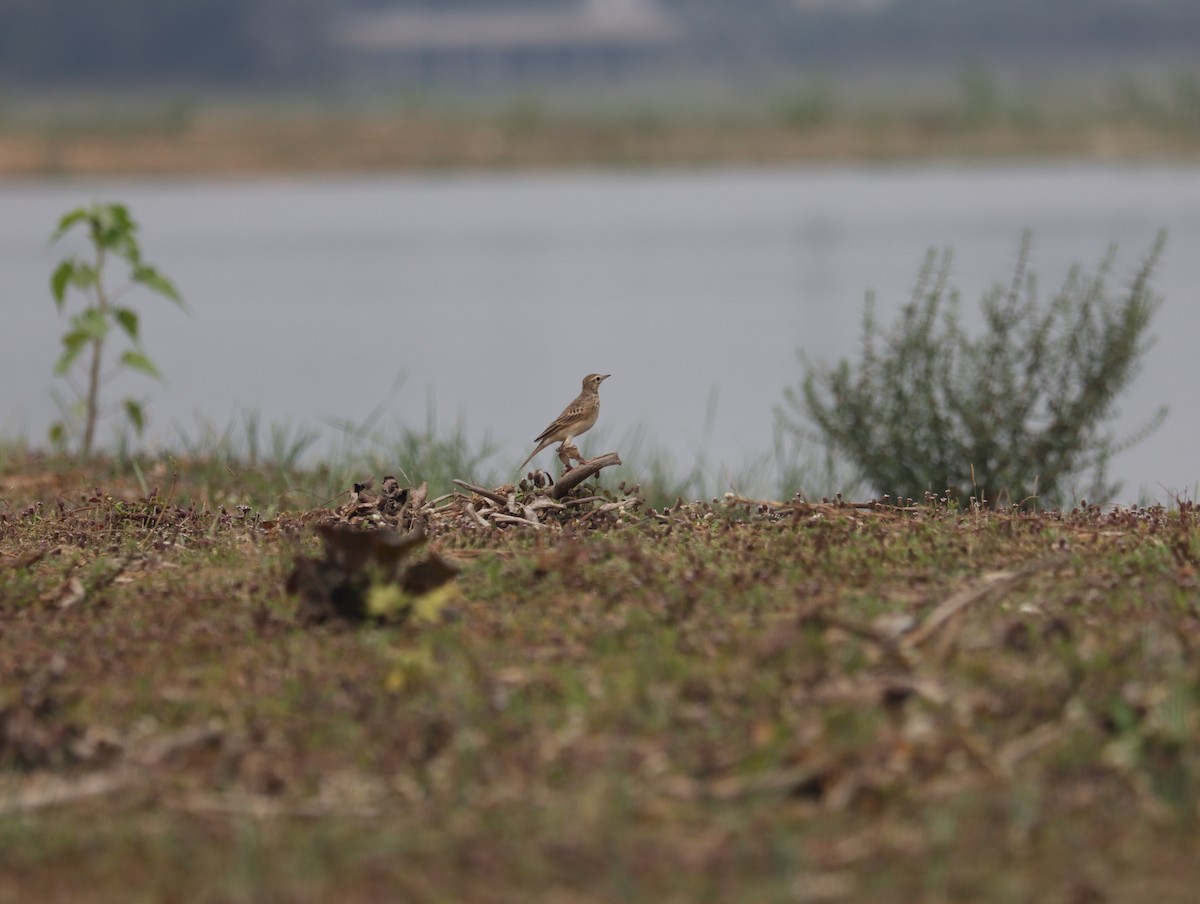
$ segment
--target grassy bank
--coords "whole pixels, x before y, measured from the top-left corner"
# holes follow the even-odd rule
[[[317,551],[312,528],[347,499],[264,515],[272,499],[247,484],[234,505],[199,466],[155,475],[67,469],[37,457],[8,455],[0,485],[0,900],[947,901],[1187,901],[1195,895],[1200,801],[1200,672],[1197,667],[1200,544],[1194,507],[1042,513],[949,510],[935,500],[909,509],[747,501],[607,509],[611,496],[543,512],[540,525],[452,519],[443,513],[467,500],[433,501],[419,511],[437,551],[462,569],[437,619],[365,626],[304,624],[284,586],[295,556]]]
[[[51,126],[16,122],[0,127],[0,178],[75,176],[169,176],[192,175],[248,176],[284,173],[365,173],[493,168],[518,170],[590,166],[701,166],[965,159],[1200,159],[1200,129],[1179,119],[1085,117],[1080,119],[988,117],[978,119],[947,110],[926,114],[831,117],[801,112],[770,117],[717,117],[679,118],[629,115],[610,118],[576,118],[546,115],[518,108],[500,115],[405,114],[396,116],[306,115],[252,117],[215,114],[97,122],[73,120]]]
[[[1062,59],[1048,71],[992,69],[982,64],[834,71],[729,83],[710,74],[627,81],[514,85],[361,87],[315,92],[268,90],[252,93],[188,90],[166,85],[124,91],[112,88],[11,91],[0,97],[0,178],[131,175],[247,175],[614,166],[780,165],[793,163],[995,159],[1200,160],[1200,79],[1189,56],[1175,62],[1157,57],[1149,68],[1121,59],[1079,68]]]

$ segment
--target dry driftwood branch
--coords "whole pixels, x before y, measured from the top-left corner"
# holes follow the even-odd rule
[[[561,499],[577,486],[606,467],[620,465],[621,461],[617,453],[613,452],[594,458],[563,474],[551,491],[551,497],[556,500]]]

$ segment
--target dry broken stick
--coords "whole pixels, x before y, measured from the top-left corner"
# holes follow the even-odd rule
[[[490,489],[459,479],[453,479],[454,485],[471,493],[474,498],[460,497],[451,505],[467,517],[459,522],[462,526],[474,525],[479,528],[494,528],[504,525],[522,525],[537,529],[554,526],[553,522],[546,520],[545,512],[565,512],[598,502],[606,503],[606,496],[589,496],[583,499],[570,499],[568,494],[583,482],[604,468],[622,463],[617,453],[610,453],[593,459],[565,472],[556,485],[545,471],[532,471],[533,492],[523,482],[521,491],[508,486]],[[631,495],[621,500],[611,501],[585,514],[579,523],[583,523],[598,515],[610,514],[640,504],[641,496]]]
[[[465,481],[453,478],[452,482],[456,485],[489,500],[501,506],[507,506],[508,502],[507,497],[491,490],[471,484]]]
[[[635,508],[644,501],[638,496],[628,496],[621,500],[606,503],[587,512],[580,519],[581,523],[587,523],[597,516],[603,515],[613,512],[621,512],[628,508]]]
[[[517,516],[510,515],[500,512],[496,512],[491,515],[492,522],[519,524],[525,525],[532,528],[545,530],[546,525]]]

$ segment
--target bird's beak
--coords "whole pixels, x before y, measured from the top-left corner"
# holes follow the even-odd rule
[[[604,380],[608,379],[611,375],[611,374],[600,375],[600,379],[601,383]]]

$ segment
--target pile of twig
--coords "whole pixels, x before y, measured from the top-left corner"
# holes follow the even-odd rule
[[[379,527],[393,528],[405,531],[429,527],[430,515],[436,504],[447,497],[429,502],[428,497],[428,487],[426,483],[414,488],[402,487],[395,476],[384,476],[379,492],[374,491],[373,478],[354,485],[348,501],[336,510],[333,517],[327,520],[364,528]]]
[[[543,492],[523,490],[524,482],[519,487],[503,487],[498,490],[491,490],[455,480],[455,484],[471,492],[473,497],[456,497],[456,507],[461,515],[465,513],[470,525],[486,530],[517,525],[539,530],[570,525],[574,527],[596,527],[618,520],[622,512],[637,510],[645,501],[634,489],[617,498],[610,494],[567,497],[561,503]]]
[[[432,534],[454,531],[490,531],[517,528],[536,530],[609,527],[628,512],[636,512],[645,502],[637,487],[627,488],[623,483],[616,494],[605,491],[588,493],[580,485],[609,465],[621,464],[615,452],[585,462],[565,472],[557,481],[544,471],[536,470],[517,484],[488,488],[457,479],[452,482],[467,494],[456,491],[430,500],[426,483],[414,488],[402,487],[395,477],[386,476],[377,492],[371,479],[355,485],[348,501],[327,520],[364,528],[388,528],[406,531],[422,529]]]

